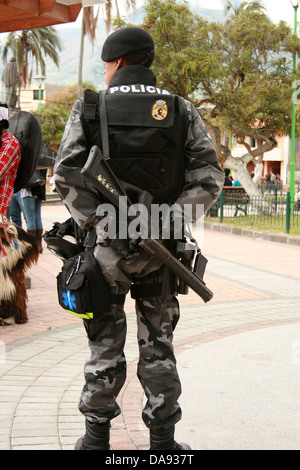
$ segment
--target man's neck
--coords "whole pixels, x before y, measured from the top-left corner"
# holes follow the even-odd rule
[[[153,72],[149,69],[145,67],[138,65],[129,65],[121,68],[115,73],[110,82],[110,87],[114,86],[123,85],[128,85],[140,83],[156,86],[156,78]]]

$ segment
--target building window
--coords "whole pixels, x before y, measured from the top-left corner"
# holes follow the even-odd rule
[[[33,90],[33,100],[39,100],[39,90]],[[41,100],[43,100],[44,92],[44,90],[41,90]]]

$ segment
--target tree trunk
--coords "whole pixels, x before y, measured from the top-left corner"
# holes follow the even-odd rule
[[[81,30],[80,47],[79,58],[78,77],[78,98],[82,98],[83,94],[82,89],[83,91],[83,64],[84,46],[85,28],[84,19],[84,15],[82,15],[82,23]]]
[[[248,149],[247,153],[240,157],[233,157],[229,148],[221,144],[221,134],[220,129],[207,123],[216,151],[219,162],[226,168],[228,168],[234,171],[235,175],[249,196],[262,196],[261,192],[256,185],[258,177],[256,174],[256,180],[252,179],[247,170],[247,164],[251,161],[259,164],[262,162],[262,155],[277,146],[277,141],[272,137],[267,137],[263,135],[258,139],[260,143],[259,147],[253,150]],[[260,165],[257,170],[262,171],[262,166]]]
[[[242,185],[249,196],[262,196],[262,194],[249,174],[247,169],[241,158],[235,157],[228,155],[226,162],[226,167],[234,171],[235,177]]]
[[[254,171],[253,183],[255,184],[259,184],[260,183],[263,171],[263,163],[261,162],[257,162],[255,166]]]
[[[260,190],[251,177],[247,169],[247,164],[251,161],[260,163],[262,159],[262,155],[266,152],[272,150],[277,145],[277,141],[271,137],[260,136],[261,145],[257,148],[253,150],[249,150],[247,153],[240,157],[233,157],[229,148],[221,144],[221,133],[219,128],[208,124],[211,135],[216,151],[218,159],[223,166],[234,171],[235,175],[251,199],[254,206],[258,211],[266,213],[274,213],[274,204],[268,201],[264,201],[263,195]]]

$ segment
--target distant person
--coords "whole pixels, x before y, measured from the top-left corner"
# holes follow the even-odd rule
[[[234,180],[232,184],[232,186],[236,187],[237,186],[241,186],[241,184],[238,180]]]
[[[46,176],[47,170],[39,170],[42,180],[33,187],[27,187],[21,190],[21,194],[20,196],[22,203],[22,207],[27,226],[27,232],[33,236],[38,241],[39,245],[39,250],[41,254],[43,252],[42,243],[43,226],[42,217],[42,203],[46,198],[46,192],[45,188]]]
[[[294,207],[296,210],[300,210],[300,191],[298,191],[295,196],[295,202]]]
[[[270,180],[271,184],[275,184],[276,179],[276,175],[271,171],[270,176]]]
[[[232,186],[232,181],[229,177],[230,173],[230,169],[224,169],[225,175],[224,186]]]

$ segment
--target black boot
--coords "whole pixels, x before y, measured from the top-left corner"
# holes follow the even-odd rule
[[[39,253],[42,253],[43,251],[42,241],[43,239],[42,240],[43,229],[37,229],[36,232],[36,237],[39,243]]]
[[[33,238],[37,239],[37,235],[36,230],[27,230],[27,233],[33,237]]]
[[[165,429],[160,429],[150,430],[150,450],[191,450],[190,446],[186,444],[182,443],[178,443],[174,440],[175,426]]]
[[[110,422],[105,423],[101,424],[96,423],[92,423],[86,420],[86,432],[84,436],[78,439],[75,445],[75,450],[109,450],[110,448],[109,442],[110,432]]]

